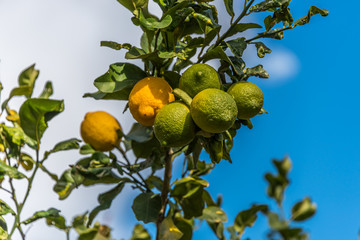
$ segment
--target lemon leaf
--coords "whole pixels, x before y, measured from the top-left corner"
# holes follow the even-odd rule
[[[44,132],[48,126],[47,124],[51,119],[64,110],[64,104],[62,100],[39,99],[33,98],[34,99],[29,99],[24,102],[20,108],[19,114],[21,122],[21,126],[25,133],[30,137],[35,140],[39,143],[42,136]]]

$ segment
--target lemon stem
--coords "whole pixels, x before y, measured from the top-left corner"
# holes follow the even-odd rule
[[[177,97],[181,99],[188,107],[190,107],[192,100],[192,98],[184,91],[179,88],[175,88],[173,91],[173,94]]]

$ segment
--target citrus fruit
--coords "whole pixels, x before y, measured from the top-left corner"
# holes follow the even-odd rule
[[[227,92],[232,95],[237,105],[238,111],[238,119],[249,119],[253,117],[259,113],[263,105],[264,99],[263,93],[259,87],[255,84],[250,82],[245,81],[241,81],[234,84],[229,88]]]
[[[220,89],[221,85],[217,72],[214,68],[206,64],[199,63],[193,65],[186,70],[182,75],[179,81],[179,88],[185,91],[190,97],[194,97],[198,93],[203,90],[209,88],[213,88]]]
[[[129,96],[129,109],[134,119],[145,126],[152,126],[154,123],[155,117],[159,110],[166,104],[175,100],[171,86],[164,79],[156,77],[146,77],[135,84]]]
[[[220,133],[230,128],[234,123],[236,119],[237,113],[237,107],[235,102],[232,96],[222,90],[209,88],[202,91],[195,96],[191,104],[191,115],[194,121],[198,127],[205,131],[212,133]]]
[[[118,121],[110,114],[106,112],[102,111],[97,111],[95,112],[89,112],[85,115],[84,119],[81,124],[80,130],[82,139],[87,143],[91,145],[95,150],[100,151],[109,151],[119,144],[120,139],[118,131],[121,131],[121,127]]]
[[[154,132],[156,137],[163,146],[172,147],[181,147],[191,142],[195,136],[195,125],[191,117],[190,110],[184,103],[180,102],[174,102],[166,105],[161,109],[155,119],[154,128]]]

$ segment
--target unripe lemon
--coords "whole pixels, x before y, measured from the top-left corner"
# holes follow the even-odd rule
[[[191,117],[190,111],[188,107],[184,103],[180,102],[174,102],[164,106],[159,112],[155,119],[154,128],[154,132],[156,137],[163,146],[172,147],[181,147],[188,144],[192,141],[195,136],[195,125]]]
[[[213,88],[220,89],[221,85],[217,72],[214,68],[209,65],[201,63],[193,65],[186,70],[182,75],[179,81],[179,88],[186,92],[190,97],[194,97],[198,93],[205,89],[209,88]]]
[[[257,115],[260,111],[262,107],[264,102],[264,98],[263,93],[259,87],[255,84],[250,82],[245,81],[241,81],[234,84],[229,88],[227,92],[232,95],[237,105],[238,111],[238,119],[249,119]]]
[[[119,130],[121,131],[121,127],[119,123],[113,116],[106,112],[102,111],[97,111],[95,112],[88,112],[85,116],[80,128],[81,136],[85,143],[90,144],[95,150],[100,151],[109,151],[111,150],[120,143]]]
[[[220,133],[225,131],[231,127],[234,123],[236,119],[237,113],[237,107],[235,102],[232,96],[222,90],[209,88],[202,91],[195,96],[191,104],[191,115],[194,121],[198,127],[207,132],[212,133]]]
[[[168,103],[173,101],[176,99],[172,93],[172,89],[168,82],[161,78],[155,77],[146,77],[135,84],[129,96],[129,109],[134,119],[140,123],[145,126],[152,126],[154,123],[155,117],[161,108]]]

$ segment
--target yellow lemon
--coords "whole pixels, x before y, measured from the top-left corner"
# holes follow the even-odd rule
[[[220,133],[225,131],[231,127],[234,123],[236,119],[237,113],[237,107],[233,97],[229,94],[221,90],[209,88],[202,91],[195,96],[191,104],[191,115],[194,121],[198,127],[207,132],[212,133]]]
[[[264,102],[264,98],[263,93],[259,87],[255,84],[250,82],[245,81],[241,81],[234,84],[229,88],[227,92],[232,95],[237,105],[238,111],[238,119],[249,119],[257,115],[260,111],[262,107]]]
[[[88,112],[85,117],[81,124],[80,130],[82,139],[87,143],[91,145],[95,150],[100,151],[109,151],[111,150],[120,143],[119,131],[122,129],[118,121],[110,114],[106,112],[102,111],[97,111],[95,112]]]
[[[159,112],[155,119],[154,128],[154,132],[156,137],[163,146],[172,147],[181,147],[188,144],[192,141],[195,136],[195,125],[191,117],[190,111],[188,107],[184,103],[180,102],[174,102],[164,106]]]
[[[217,72],[214,68],[209,65],[201,63],[193,65],[186,70],[182,75],[179,81],[179,88],[186,92],[190,97],[194,97],[198,93],[203,90],[209,88],[213,88],[220,89],[221,85]]]
[[[145,126],[153,126],[155,118],[160,109],[166,104],[175,100],[175,96],[171,93],[172,89],[168,82],[161,78],[155,77],[146,77],[135,84],[129,96],[129,109],[134,119]]]

